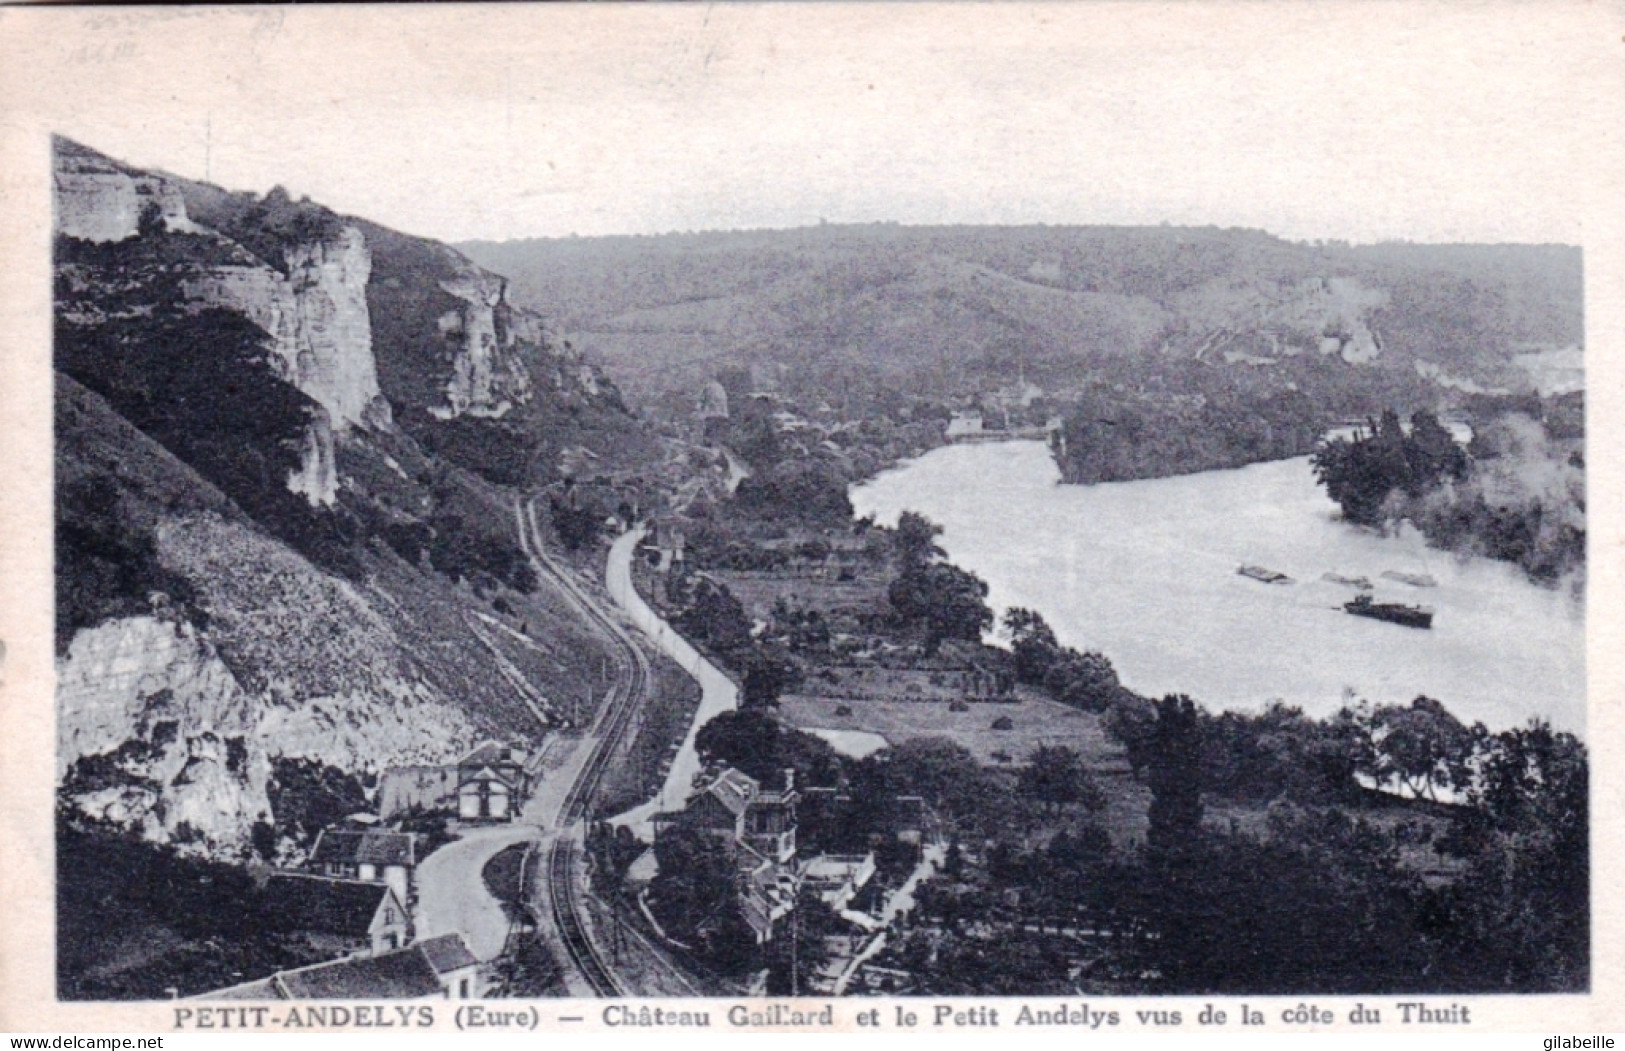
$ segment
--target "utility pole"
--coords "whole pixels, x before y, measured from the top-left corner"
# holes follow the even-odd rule
[[[791,917],[791,997],[799,996],[799,909],[792,906]]]

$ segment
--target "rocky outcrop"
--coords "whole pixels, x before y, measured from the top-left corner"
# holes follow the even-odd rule
[[[154,614],[115,618],[76,633],[58,662],[58,781],[65,803],[85,818],[214,856],[246,856],[254,824],[275,818],[266,792],[272,757],[306,759],[349,772],[377,774],[389,766],[441,762],[469,746],[480,734],[451,698],[429,684],[408,647],[362,594],[242,523],[205,514],[163,523],[157,530],[157,550],[163,564],[192,583],[209,618],[206,632],[187,621],[160,596],[154,596]]]
[[[215,651],[189,624],[150,615],[113,620],[77,634],[58,666],[58,775],[69,804],[88,818],[138,832],[149,840],[193,844],[214,853],[243,852],[253,823],[271,818],[266,788],[270,765],[258,734],[257,709]]]
[[[242,265],[207,267],[189,277],[182,283],[189,301],[198,307],[218,306],[244,314],[273,337],[279,376],[315,400],[327,411],[330,425],[340,431],[351,425],[368,426],[389,420],[388,405],[380,395],[366,294],[372,261],[363,236],[355,226],[344,226],[336,239],[292,244],[284,254],[286,273],[248,255]]]
[[[287,281],[293,300],[292,348],[291,382],[326,407],[336,427],[362,423],[380,397],[365,288],[371,271],[371,258],[360,230],[346,225],[333,242],[296,243],[286,251]]]
[[[254,231],[252,250],[227,235],[191,222],[180,182],[164,176],[137,171],[67,140],[57,139],[55,159],[57,233],[81,241],[122,243],[99,254],[77,251],[80,262],[59,261],[58,277],[68,299],[58,304],[62,318],[87,327],[173,305],[195,314],[214,307],[242,315],[270,336],[272,375],[303,392],[321,408],[301,435],[301,463],[287,478],[288,488],[316,505],[332,505],[336,498],[335,437],[351,427],[388,428],[392,424],[390,406],[380,393],[367,295],[373,260],[361,229],[323,211],[322,222],[294,222]],[[460,403],[469,411],[500,412],[512,381],[494,361],[498,336],[494,313],[503,300],[500,285],[491,290],[474,282],[461,290],[471,303],[464,323],[469,351],[459,355]],[[292,202],[268,195],[264,206],[301,215],[315,207]]]
[[[306,426],[299,468],[290,473],[287,484],[290,491],[303,496],[313,505],[332,506],[337,497],[337,478],[336,455],[332,428],[325,410],[321,410]]]
[[[1389,293],[1352,277],[1312,277],[1293,283],[1211,281],[1180,297],[1179,310],[1196,336],[1191,350],[1196,358],[1222,355],[1230,364],[1265,365],[1302,354],[1336,357],[1351,365],[1373,365],[1383,354],[1382,340],[1371,323],[1374,315],[1390,304]]]
[[[209,613],[209,635],[241,684],[260,704],[258,730],[269,754],[313,759],[347,771],[378,771],[387,766],[440,761],[477,735],[473,726],[449,699],[428,685],[415,655],[364,594],[347,582],[323,573],[293,552],[254,531],[210,515],[166,524],[158,530],[157,544],[162,562],[194,582]]]
[[[531,393],[529,373],[515,351],[522,334],[538,345],[543,338],[538,320],[517,315],[506,299],[507,280],[460,259],[456,274],[439,282],[441,290],[461,301],[459,307],[443,314],[438,321],[440,333],[452,347],[450,376],[445,388],[445,404],[429,409],[439,419],[449,419],[464,415],[502,417],[516,405],[528,401]]]
[[[68,236],[96,242],[120,241],[138,234],[144,212],[158,219],[171,231],[191,230],[181,192],[161,177],[133,170],[70,141],[59,138],[55,140],[54,196],[56,231]]]

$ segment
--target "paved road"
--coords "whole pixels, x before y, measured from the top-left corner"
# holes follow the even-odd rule
[[[460,839],[431,853],[417,869],[418,892],[417,937],[425,939],[449,933],[462,933],[472,953],[481,961],[492,960],[502,952],[510,923],[500,903],[487,891],[481,874],[489,859],[507,846],[538,839],[539,830],[532,825],[512,824],[470,830]]]
[[[652,838],[652,817],[659,812],[680,809],[691,793],[693,780],[702,768],[693,743],[700,728],[715,715],[738,707],[737,685],[658,616],[635,590],[631,573],[632,557],[647,531],[641,527],[624,534],[612,545],[606,571],[607,590],[626,615],[657,647],[693,677],[702,688],[701,702],[657,797],[612,819],[613,824],[630,826],[641,838]]]

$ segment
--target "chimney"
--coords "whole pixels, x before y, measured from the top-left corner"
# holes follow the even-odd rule
[[[795,786],[795,770],[792,768],[785,768],[783,772],[784,778],[784,792],[787,794],[793,791]]]

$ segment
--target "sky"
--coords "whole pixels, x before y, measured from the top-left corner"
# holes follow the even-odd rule
[[[10,81],[34,119],[126,161],[259,192],[278,184],[340,210],[448,241],[797,226],[828,222],[1210,225],[1256,227],[1293,239],[1581,242],[1601,188],[1575,176],[1577,158],[1620,146],[1613,102],[1576,87],[1624,80],[1597,39],[1619,39],[1619,10],[1601,5],[1369,1],[1357,3],[790,4],[656,5],[121,10],[104,8],[51,13],[52,33],[7,12],[0,31],[36,35],[37,65]]]

